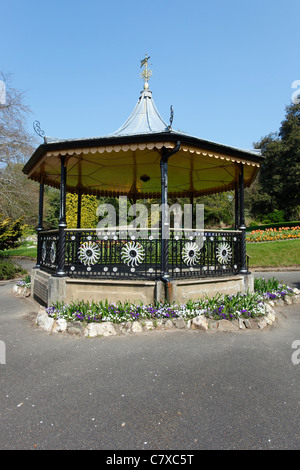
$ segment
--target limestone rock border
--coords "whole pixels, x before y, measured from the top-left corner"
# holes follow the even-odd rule
[[[25,298],[30,296],[31,294],[31,287],[21,286],[15,284],[12,289],[13,293],[17,295]]]
[[[300,303],[300,291],[294,290],[295,295],[282,299],[270,301],[266,303],[267,314],[261,317],[246,319],[242,318],[230,321],[209,319],[202,315],[197,316],[192,319],[186,320],[181,317],[170,319],[148,319],[117,323],[109,322],[101,322],[85,323],[78,321],[69,322],[64,319],[60,319],[56,320],[48,316],[45,308],[41,307],[37,315],[35,323],[39,327],[52,334],[64,333],[88,338],[135,334],[146,332],[162,330],[185,330],[215,331],[226,332],[231,332],[244,331],[252,329],[262,330],[269,325],[273,325],[277,321],[278,316],[273,308],[277,306],[287,306],[293,303]]]

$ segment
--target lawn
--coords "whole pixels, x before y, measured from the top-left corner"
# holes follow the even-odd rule
[[[37,254],[37,247],[35,246],[29,246],[26,244],[24,244],[17,248],[5,251],[9,256],[25,257],[36,258]]]
[[[250,257],[250,268],[258,266],[264,267],[271,266],[277,267],[282,266],[293,266],[300,265],[300,239],[294,239],[292,240],[287,240],[258,243],[247,243],[247,253]]]

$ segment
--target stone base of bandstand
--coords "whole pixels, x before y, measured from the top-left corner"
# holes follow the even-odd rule
[[[112,303],[128,301],[134,303],[142,302],[144,304],[150,304],[156,301],[162,301],[166,300],[171,303],[183,304],[190,300],[196,300],[206,296],[212,297],[218,293],[221,293],[233,295],[239,292],[252,292],[254,289],[254,279],[252,274],[228,276],[229,277],[192,279],[171,280],[167,283],[160,281],[143,280],[105,279],[78,279],[67,277],[60,277],[54,276],[39,269],[33,269],[31,275],[31,295],[40,305],[49,306],[58,301],[67,303],[78,300],[91,301],[103,301],[107,300]]]

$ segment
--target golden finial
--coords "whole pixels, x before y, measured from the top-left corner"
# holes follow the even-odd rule
[[[149,58],[146,53],[145,55],[145,59],[141,60],[141,67],[145,66],[143,71],[140,75],[140,77],[144,79],[144,89],[148,89],[149,87],[148,81],[152,75],[152,71],[148,69],[148,60],[150,59],[150,55]]]

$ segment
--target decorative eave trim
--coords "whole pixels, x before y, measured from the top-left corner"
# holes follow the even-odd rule
[[[160,148],[168,142],[173,149],[179,139],[182,147],[189,147],[202,150],[217,155],[230,155],[232,159],[236,159],[242,162],[250,161],[254,163],[259,163],[264,160],[264,157],[253,152],[239,149],[225,145],[212,142],[172,131],[169,132],[156,133],[145,135],[145,134],[130,136],[115,137],[113,138],[108,137],[87,139],[67,140],[41,144],[35,151],[23,168],[23,172],[28,175],[32,168],[37,166],[48,152],[57,152],[61,155],[65,150],[69,154],[72,150],[81,149],[92,153],[96,152],[100,148],[113,148],[117,149],[120,147],[135,145],[145,145],[150,148],[160,145]]]
[[[174,148],[174,143],[170,142],[144,142],[142,143],[138,143],[102,146],[100,147],[96,147],[74,148],[62,150],[54,150],[46,152],[44,157],[73,156],[85,155],[98,153],[99,154],[115,152],[117,153],[121,151],[126,152],[140,150],[151,150],[155,149],[159,150],[164,147],[168,149]],[[179,151],[188,152],[191,154],[206,156],[217,159],[234,162],[238,164],[242,164],[256,167],[260,167],[260,163],[251,161],[226,154],[211,152],[203,149],[182,144]]]

